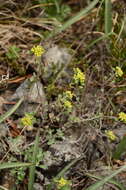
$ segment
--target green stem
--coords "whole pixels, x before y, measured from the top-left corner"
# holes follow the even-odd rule
[[[23,102],[24,98],[21,98],[11,109],[1,116],[0,117],[0,123],[1,123],[5,120],[17,110],[17,109],[21,104]]]

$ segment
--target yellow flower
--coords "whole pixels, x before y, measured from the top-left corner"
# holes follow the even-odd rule
[[[45,51],[43,47],[39,45],[35,46],[30,50],[33,52],[35,56],[40,57]]]
[[[57,184],[58,188],[64,187],[65,185],[69,185],[70,183],[70,182],[62,177],[61,176],[60,180],[57,181]]]
[[[74,68],[74,76],[73,77],[75,84],[80,84],[82,87],[84,85],[85,79],[85,74],[78,68]]]
[[[64,93],[65,97],[71,100],[73,98],[74,94],[70,91],[69,90]]]
[[[126,122],[126,114],[124,112],[120,112],[119,115],[119,119],[122,121]]]
[[[70,101],[66,100],[62,103],[64,103],[64,107],[67,109],[71,109],[72,107],[72,103]]]
[[[113,141],[116,140],[117,137],[116,136],[113,132],[114,131],[108,130],[106,131],[105,132],[106,136],[111,140]]]
[[[36,122],[36,118],[32,115],[34,114],[29,113],[25,113],[25,115],[22,119],[21,117],[21,123],[22,125],[27,127],[32,126],[34,126],[32,125]]]
[[[116,65],[115,72],[116,77],[121,77],[123,74],[123,72],[121,68],[117,66]]]

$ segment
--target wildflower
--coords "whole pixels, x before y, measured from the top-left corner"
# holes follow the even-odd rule
[[[108,130],[106,131],[105,132],[106,136],[112,141],[116,140],[116,138],[117,138],[113,132],[114,131]]]
[[[36,57],[40,57],[45,51],[43,47],[39,45],[35,46],[30,50],[33,52]]]
[[[64,94],[66,98],[71,100],[73,98],[74,94],[70,91],[69,90],[64,93]]]
[[[116,77],[121,77],[123,74],[123,72],[121,68],[117,66],[116,65],[115,72]]]
[[[71,109],[72,107],[72,103],[70,101],[66,100],[62,103],[64,103],[64,107],[67,109]]]
[[[126,114],[124,112],[120,112],[119,115],[119,119],[122,121],[126,122]]]
[[[31,129],[33,125],[36,121],[36,119],[33,114],[34,113],[25,113],[25,115],[22,119],[21,117],[21,125],[26,126],[24,127],[28,127],[29,131]]]
[[[62,105],[63,109],[64,107],[66,111],[71,112],[73,106],[72,105],[72,101],[71,103],[72,98],[74,95],[71,91],[67,91],[63,93],[63,94],[58,96],[58,99],[61,107]]]
[[[74,76],[73,77],[75,84],[80,84],[82,87],[84,85],[85,79],[85,74],[78,68],[74,68]]]
[[[57,181],[57,185],[59,189],[60,189],[65,186],[68,185],[70,185],[70,181],[65,179],[62,177],[58,180]]]

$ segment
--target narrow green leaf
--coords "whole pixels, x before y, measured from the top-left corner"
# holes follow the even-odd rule
[[[54,179],[58,179],[63,176],[64,176],[67,171],[74,165],[79,161],[84,158],[84,155],[82,155],[82,156],[76,159],[75,159],[72,161],[59,172],[54,178]]]
[[[110,36],[115,34],[112,32],[111,33],[105,34],[104,34],[100,37],[95,40],[94,40],[85,48],[86,50],[91,48],[92,46],[96,44],[100,41],[108,38]]]
[[[99,1],[100,0],[95,0],[88,5],[90,6],[88,6],[80,11],[80,12],[73,17],[67,21],[60,27],[59,26],[56,30],[52,31],[48,37],[48,38],[52,37],[68,28],[69,27],[73,24],[78,21],[82,18],[82,16],[86,15],[90,10],[91,12],[91,8],[92,10],[95,6]]]
[[[118,160],[119,159],[120,159],[122,153],[126,152],[126,136],[123,137],[123,138],[117,146],[116,150],[113,154],[113,158]]]
[[[106,183],[109,182],[110,178],[111,179],[118,174],[124,170],[126,170],[126,165],[121,167],[119,167],[121,168],[115,171],[110,175],[106,177],[98,182],[96,182],[96,183],[92,185],[88,188],[85,190],[98,190],[98,188],[102,186]]]
[[[0,123],[1,123],[11,115],[14,113],[21,104],[23,102],[24,98],[21,98],[11,109],[1,116],[0,117]]]
[[[122,21],[121,27],[116,41],[115,42],[114,46],[116,46],[116,45],[121,38],[121,34],[122,36],[125,31],[126,19],[126,17],[124,17],[124,19]]]
[[[121,190],[125,190],[125,187],[120,183],[114,180],[111,179],[107,182],[115,185]],[[86,173],[87,176],[100,180],[104,179],[103,178],[103,177],[96,176],[88,173]]]
[[[33,166],[30,167],[29,172],[29,177],[28,190],[33,190],[33,188],[35,176],[36,163],[38,151],[39,141],[39,137],[40,131],[38,130],[35,141],[33,152],[32,160]]]
[[[17,162],[13,163],[4,163],[0,164],[0,170],[5,169],[17,167],[28,167],[32,165],[32,163],[24,163]]]
[[[112,32],[112,9],[111,0],[105,0],[105,34],[107,34],[111,32]]]

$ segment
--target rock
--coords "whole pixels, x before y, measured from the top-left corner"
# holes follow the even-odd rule
[[[52,46],[54,47],[49,48],[43,56],[43,58],[45,65],[42,78],[43,78],[44,81],[49,82],[47,81],[51,78],[50,77],[52,78],[58,73],[65,69],[69,64],[71,60],[71,57],[73,57],[69,54],[68,49],[64,48],[61,48],[56,45]]]
[[[46,152],[46,155],[43,161],[45,166],[49,167],[54,165],[56,166],[60,166],[64,161],[67,162],[72,161],[72,160],[80,157],[81,156],[81,152],[79,150],[77,145],[73,143],[70,142],[69,139],[66,139],[62,141],[57,141],[56,143],[51,145],[49,149],[50,150]]]
[[[34,190],[43,190],[42,184],[41,186],[39,183],[38,183],[34,183]]]
[[[36,80],[38,81],[34,81],[33,79],[33,82],[31,77],[30,79],[26,79],[16,90],[14,94],[13,96],[12,94],[11,100],[19,99],[23,97],[26,98],[24,99],[30,103],[41,103],[46,101],[46,99],[43,86],[41,82],[40,84],[40,81]]]
[[[13,94],[9,100],[10,101],[16,101],[24,97],[25,100],[24,101],[16,111],[15,113],[19,115],[24,115],[25,112],[32,112],[36,110],[40,103],[42,106],[42,107],[46,105],[47,101],[46,102],[46,97],[42,83],[36,78],[32,77],[30,79],[26,79],[16,90],[14,94]],[[10,105],[8,105],[4,108],[9,109],[10,109]]]

